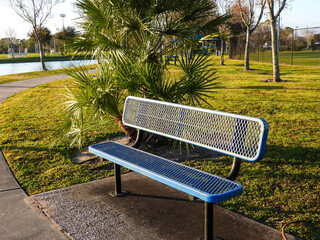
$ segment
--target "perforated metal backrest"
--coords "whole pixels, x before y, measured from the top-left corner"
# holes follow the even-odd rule
[[[265,120],[261,119],[211,110],[193,107],[148,99],[129,96],[126,100],[123,116],[123,122],[125,125],[189,143],[213,150],[249,161],[255,161],[260,160],[263,156],[268,130],[268,126]]]

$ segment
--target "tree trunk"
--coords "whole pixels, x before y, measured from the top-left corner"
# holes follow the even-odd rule
[[[224,62],[224,58],[225,46],[225,42],[222,38],[221,40],[221,46],[220,61],[220,65],[225,65]]]
[[[8,55],[10,52],[11,58],[14,58],[14,54],[13,45],[12,43],[8,43]],[[11,48],[10,46],[11,44]]]
[[[120,128],[131,140],[135,140],[137,135],[137,133],[136,129],[133,128],[128,126],[124,125],[121,119],[117,118],[116,119],[116,123],[117,121],[118,125]]]
[[[278,46],[277,35],[276,22],[274,18],[271,22],[270,20],[271,33],[272,51],[273,70],[273,82],[281,82],[280,75],[279,65],[278,52]]]
[[[47,69],[44,62],[44,52],[42,43],[38,38],[40,53],[40,60],[42,67],[42,68],[45,72]]]
[[[245,51],[244,62],[244,70],[250,70],[249,54],[250,48],[251,33],[249,28],[247,28],[246,37]]]

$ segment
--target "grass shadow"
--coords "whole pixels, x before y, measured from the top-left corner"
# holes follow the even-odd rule
[[[280,89],[284,89],[284,87],[282,86],[245,86],[240,88],[241,89],[260,89],[269,90]]]
[[[280,162],[283,160],[287,160],[299,165],[302,164],[316,164],[320,165],[320,148],[316,148],[296,147],[283,147],[275,145],[269,145],[268,144],[267,149],[265,156],[266,157],[272,158]]]

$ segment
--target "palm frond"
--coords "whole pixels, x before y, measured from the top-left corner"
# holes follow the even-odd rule
[[[76,0],[75,4],[80,10],[80,25],[84,32],[73,44],[76,51],[89,53],[98,60],[96,77],[83,69],[79,71],[68,71],[68,73],[76,82],[67,88],[65,105],[66,119],[62,125],[61,134],[69,139],[71,143],[81,145],[86,121],[106,120],[110,115],[120,121],[124,99],[128,94],[179,103],[199,105],[204,103],[208,104],[207,100],[215,85],[214,71],[210,60],[207,56],[195,54],[192,46],[197,44],[199,33],[211,32],[220,23],[225,20],[228,16],[212,17],[214,6],[213,1],[193,0],[139,0]],[[178,51],[184,51],[179,60],[178,66],[183,73],[172,79],[167,68],[170,58]],[[166,46],[167,39],[181,39],[175,43],[176,49]],[[167,59],[163,60],[163,55],[166,55]]]

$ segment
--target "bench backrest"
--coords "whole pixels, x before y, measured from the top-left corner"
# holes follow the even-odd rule
[[[259,160],[263,157],[265,148],[268,130],[268,126],[265,120],[261,119],[211,110],[170,103],[166,102],[129,96],[126,100],[123,115],[123,123],[128,126],[143,130],[167,137],[203,147],[229,155],[250,161],[255,161]]]

